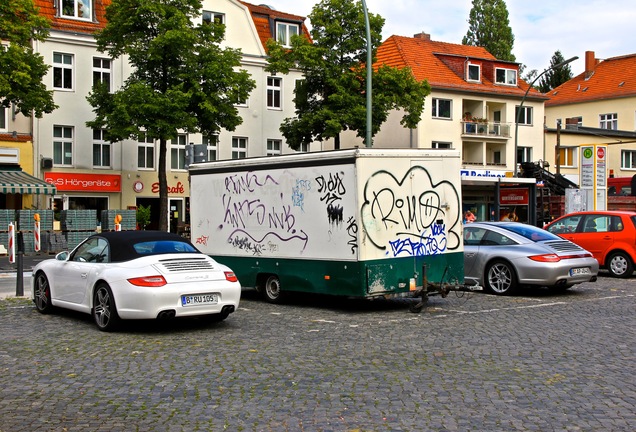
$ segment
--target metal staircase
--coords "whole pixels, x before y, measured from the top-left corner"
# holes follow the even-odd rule
[[[564,196],[566,188],[578,188],[578,185],[559,174],[553,174],[543,167],[541,163],[537,162],[523,162],[521,165],[520,176],[526,178],[537,178],[536,213],[537,226],[541,226],[553,220],[553,216],[559,216],[552,214],[551,208],[552,196]]]

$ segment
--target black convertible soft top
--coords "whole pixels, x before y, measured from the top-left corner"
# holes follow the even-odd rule
[[[93,235],[92,237],[101,237],[108,241],[110,248],[110,262],[123,262],[141,257],[140,253],[135,250],[134,245],[139,243],[161,241],[165,241],[186,243],[196,250],[196,248],[185,238],[177,234],[160,231],[133,230],[135,231],[111,231]]]

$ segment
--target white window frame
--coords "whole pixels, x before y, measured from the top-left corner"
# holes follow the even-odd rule
[[[308,143],[301,143],[299,147],[298,153],[299,152],[310,152],[310,144]]]
[[[108,85],[108,91],[112,93],[112,60],[108,58],[100,57],[93,57],[92,69],[93,73],[93,86],[97,85],[95,84],[106,82]],[[107,67],[103,66],[107,63]]]
[[[610,113],[606,114],[599,114],[599,128],[609,130],[618,130],[618,113]]]
[[[495,73],[494,82],[500,85],[504,85],[517,86],[517,70],[513,69],[503,68],[495,68]],[[503,71],[503,82],[500,78],[500,71]]]
[[[282,46],[287,47],[291,47],[291,36],[300,34],[300,28],[298,24],[278,21],[276,24],[276,39]],[[295,28],[295,32],[291,30]]]
[[[210,23],[213,21],[217,23],[217,24],[221,24],[225,25],[225,14],[217,12],[205,10],[202,13],[201,17],[202,21],[203,24]]]
[[[55,166],[73,166],[73,152],[74,144],[73,140],[74,134],[74,129],[72,126],[58,125],[53,125],[53,160]],[[58,154],[56,154],[56,149],[58,149]]]
[[[436,149],[452,149],[452,142],[432,141],[431,148]]]
[[[53,52],[53,90],[70,91],[74,91],[74,80],[75,76],[74,71],[74,56],[73,54],[58,52]],[[66,86],[67,77],[70,73],[70,86]],[[60,61],[56,61],[56,56],[60,56]],[[60,80],[59,85],[56,85],[56,81]],[[66,62],[70,59],[70,63]]]
[[[466,76],[466,80],[470,82],[481,82],[481,65],[472,63],[468,63],[467,65]],[[471,78],[471,67],[474,71],[475,67],[477,70],[477,79],[475,79]]]
[[[247,157],[248,143],[248,137],[236,137],[232,137],[232,159],[242,159]]]
[[[176,138],[171,139],[170,155],[171,163],[171,171],[179,171],[186,170],[186,154],[187,134],[178,134]]]
[[[202,142],[206,147],[207,151],[207,161],[213,161],[218,160],[218,151],[219,135],[215,134],[211,136],[207,136],[203,135]]]
[[[560,150],[564,152],[563,153],[565,157],[560,159],[559,163],[560,167],[569,168],[576,168],[578,160],[577,159],[577,151],[578,147],[560,146]],[[571,164],[568,164],[568,159],[571,159]],[[570,155],[570,157],[567,156]],[[555,162],[556,165],[556,159]]]
[[[112,146],[110,142],[104,139],[105,129],[93,129],[93,142],[92,163],[94,168],[111,168],[112,158]],[[99,150],[99,154],[98,161],[96,161],[96,152],[97,148]],[[105,163],[104,159],[107,157],[108,159]]]
[[[524,105],[525,106],[516,106],[515,113],[515,121],[519,116],[519,125],[525,125],[529,126],[533,125],[533,107]],[[519,110],[521,111],[520,116],[518,114]]]
[[[636,170],[636,150],[626,150],[624,148],[621,152],[621,169],[626,170]]]
[[[93,17],[93,0],[58,0],[59,12],[59,16],[66,18],[68,18],[86,21],[92,21]],[[68,10],[72,7],[72,11]]]
[[[9,131],[9,115],[10,107],[8,107],[0,106],[0,131],[5,132]]]
[[[448,119],[448,120],[452,119],[452,99],[434,98],[432,100],[432,117],[438,119]],[[448,117],[440,115],[440,102],[448,102],[449,104]]]
[[[282,110],[282,78],[271,76],[267,76],[267,84],[266,88],[267,92],[267,108],[271,110]]]
[[[154,138],[150,137],[147,134],[143,133],[138,137],[137,166],[138,170],[155,170],[156,144]],[[140,155],[143,151],[143,165]]]
[[[516,162],[519,163],[528,162],[532,162],[532,152],[533,148],[531,147],[519,146],[517,149],[517,154],[516,158],[517,158]]]
[[[272,156],[281,155],[282,153],[282,140],[278,139],[268,139],[266,145],[267,148],[266,151],[267,156]]]

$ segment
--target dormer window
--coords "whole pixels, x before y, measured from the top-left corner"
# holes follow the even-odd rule
[[[481,82],[481,74],[480,69],[481,69],[479,64],[473,64],[469,63],[467,66],[467,81],[476,82]]]
[[[61,17],[85,20],[92,20],[92,8],[93,0],[60,0],[60,4],[61,8],[60,15]]]
[[[495,68],[495,81],[497,84],[510,85],[517,85],[517,70],[513,69]]]
[[[224,14],[215,12],[207,11],[203,11],[202,14],[202,22],[205,24],[210,24],[214,22],[214,23],[219,24],[225,24],[225,18]]]
[[[279,43],[285,47],[291,47],[291,40],[292,36],[299,34],[299,28],[298,24],[286,23],[282,22],[278,22],[276,28],[276,39]]]

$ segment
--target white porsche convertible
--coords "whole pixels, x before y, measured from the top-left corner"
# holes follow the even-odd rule
[[[70,252],[60,252],[55,258],[42,261],[33,268],[32,287],[32,297],[38,312],[47,313],[58,307],[92,314],[97,327],[103,331],[110,331],[116,328],[121,319],[166,319],[184,317],[202,316],[212,321],[222,321],[238,308],[241,294],[241,285],[232,270],[197,250],[187,239],[175,234],[153,231],[119,231],[91,235]]]

